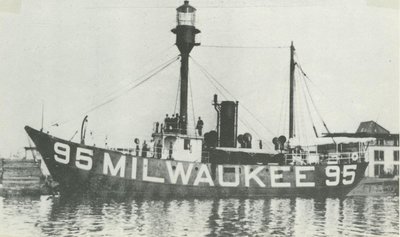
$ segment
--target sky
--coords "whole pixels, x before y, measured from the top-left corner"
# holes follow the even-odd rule
[[[203,32],[196,38],[202,44],[191,52],[190,75],[193,102],[189,102],[190,126],[194,123],[193,117],[201,116],[205,123],[204,131],[215,129],[216,113],[211,104],[213,94],[218,93],[221,99],[225,99],[203,74],[204,69],[229,91],[226,100],[239,100],[239,133],[251,132],[254,140],[262,139],[268,149],[273,137],[287,134],[287,121],[289,70],[289,45],[292,40],[296,49],[296,59],[308,76],[307,82],[315,105],[331,132],[355,132],[360,122],[374,120],[393,133],[399,133],[399,14],[397,1],[371,0],[337,1],[311,0],[303,1],[217,0],[198,0],[189,2],[197,9],[197,27]],[[150,139],[154,121],[163,121],[165,114],[174,113],[179,75],[179,60],[135,89],[129,90],[141,77],[179,54],[175,46],[175,37],[170,30],[176,26],[176,8],[184,1],[170,0],[144,1],[86,1],[22,0],[18,1],[0,0],[0,134],[0,157],[8,157],[12,154],[23,153],[23,147],[29,144],[24,128],[25,124],[40,129],[43,105],[44,109],[44,130],[67,140],[79,141],[79,133],[73,136],[80,127],[83,117],[88,114],[88,141],[102,147],[107,139],[109,146],[120,147],[132,146],[134,137]],[[299,76],[296,110],[296,132],[303,142],[309,143],[313,141],[311,126],[313,120],[319,133],[325,132],[317,113],[311,105],[310,114],[300,102],[311,101],[300,89],[306,86]],[[92,109],[114,97],[119,97],[92,111]]]

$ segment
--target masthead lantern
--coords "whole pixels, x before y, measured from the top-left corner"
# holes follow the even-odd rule
[[[184,5],[181,6],[177,8],[177,25],[184,25],[191,26],[195,26],[195,22],[196,8],[195,8],[190,5],[189,6],[189,1],[184,1]]]
[[[201,32],[195,27],[196,15],[196,10],[193,6],[189,5],[189,1],[184,1],[184,4],[176,9],[177,11],[177,24],[176,28],[172,29],[172,31],[176,36],[176,44],[180,51],[182,55],[189,54],[193,47],[200,44],[195,42],[195,35]]]

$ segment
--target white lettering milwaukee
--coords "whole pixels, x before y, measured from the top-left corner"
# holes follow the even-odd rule
[[[219,165],[218,168],[218,176],[219,180],[218,180],[220,185],[226,187],[234,187],[238,186],[240,182],[239,173],[239,167],[237,166],[227,166]],[[235,172],[235,180],[232,182],[228,182],[224,181],[224,168],[234,168]]]
[[[257,167],[255,170],[251,171],[250,170],[250,166],[244,166],[245,180],[245,186],[248,187],[250,186],[250,180],[252,179],[257,182],[257,184],[261,187],[265,187],[265,185],[260,179],[257,175],[264,167],[262,166]]]
[[[200,182],[204,182],[209,184],[210,186],[214,186],[214,183],[212,179],[208,168],[207,165],[203,164],[201,165],[196,178],[194,182],[194,185],[197,186]],[[205,177],[203,177],[203,174],[205,174]]]
[[[281,166],[283,167],[277,166],[272,166],[270,167],[271,177],[271,187],[290,187],[291,185],[290,183],[284,182],[276,182],[276,179],[283,179],[283,175],[282,173],[278,174],[275,172],[280,171],[290,171],[290,167],[288,166]]]
[[[105,152],[104,155],[103,170],[103,174],[107,175],[109,171],[112,176],[116,176],[119,171],[119,177],[124,177],[125,175],[125,162],[126,158],[125,155],[121,155],[116,165],[117,166],[114,166],[110,156],[109,154]]]
[[[132,163],[131,170],[132,168],[131,177],[132,179],[136,179],[137,177],[137,158],[133,157],[132,158]]]
[[[306,175],[300,172],[305,171],[314,171],[315,169],[315,167],[313,166],[298,166],[294,169],[296,169],[296,187],[315,187],[315,183],[313,182],[302,182],[302,180],[306,179]]]
[[[182,163],[177,163],[175,169],[175,171],[173,170],[172,165],[170,161],[167,161],[166,163],[171,183],[176,184],[179,177],[181,177],[182,183],[182,184],[186,185],[188,184],[191,173],[193,166],[193,165],[191,162],[188,166],[186,173],[185,174],[184,168]]]
[[[148,176],[148,159],[143,159],[143,181],[146,181],[160,183],[164,183],[164,178]]]

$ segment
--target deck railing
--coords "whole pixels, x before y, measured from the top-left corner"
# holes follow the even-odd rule
[[[337,164],[345,162],[346,163],[359,162],[363,162],[365,159],[365,152],[345,152],[329,153],[323,154],[325,153],[312,153],[304,152],[302,153],[297,153],[285,154],[285,164],[299,164],[303,165],[308,164],[315,164],[325,162],[328,164]]]
[[[362,162],[365,161],[365,152],[349,152],[327,153],[322,153],[302,152],[300,153],[296,153],[284,154],[284,164],[289,165],[303,165],[324,163],[331,164]],[[126,149],[120,148],[112,149],[120,152],[126,154],[143,157],[152,158],[171,157],[173,160],[175,152],[177,152],[174,147],[171,154],[169,149],[162,149],[161,152],[158,151],[152,147],[149,147],[147,151],[143,152],[142,149]],[[202,151],[202,163],[208,163],[210,159],[210,153],[207,151]]]

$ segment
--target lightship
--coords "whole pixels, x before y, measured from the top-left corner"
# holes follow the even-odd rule
[[[177,26],[172,31],[176,36],[176,45],[180,52],[180,101],[179,114],[176,118],[157,125],[152,134],[154,145],[153,151],[122,151],[86,145],[84,138],[78,143],[55,137],[42,131],[26,126],[25,129],[37,147],[53,179],[58,182],[61,193],[77,193],[106,194],[124,196],[169,197],[244,197],[293,196],[345,196],[362,180],[367,164],[362,150],[345,153],[322,153],[306,151],[300,147],[291,145],[290,141],[294,136],[294,92],[295,84],[294,72],[296,63],[294,59],[295,49],[292,42],[290,49],[290,80],[289,127],[288,142],[285,136],[275,137],[273,142],[277,151],[269,153],[262,149],[252,148],[251,134],[247,133],[238,136],[238,101],[219,101],[216,94],[212,103],[217,113],[216,129],[203,135],[200,131],[202,126],[192,133],[188,128],[188,76],[190,51],[197,45],[196,36],[200,31],[195,26],[196,9],[186,0],[183,5],[177,8]]]

